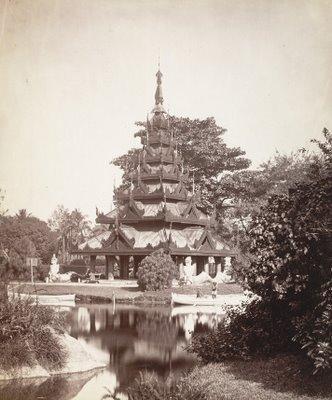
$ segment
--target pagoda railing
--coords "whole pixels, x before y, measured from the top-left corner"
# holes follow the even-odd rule
[[[156,200],[161,199],[162,201],[165,197],[164,193],[161,191],[157,191],[159,192],[145,193],[119,193],[116,197],[120,200],[128,200],[132,198],[134,200]],[[167,194],[167,200],[175,200],[184,201],[188,200],[188,194],[186,193],[171,193]]]
[[[128,224],[134,224],[142,222],[156,222],[163,221],[169,223],[176,223],[189,225],[208,226],[215,226],[215,220],[180,217],[165,215],[147,216],[137,217],[123,217],[119,216],[118,218],[110,217],[103,215],[99,215],[96,219],[96,223],[106,224],[110,224],[115,223],[116,219],[121,223]]]
[[[137,171],[133,174],[133,180],[136,181],[140,179],[144,181],[153,180],[161,180],[159,179],[166,180],[177,181],[177,182],[181,180],[184,182],[188,182],[188,177],[179,171],[176,173],[169,173],[165,172],[151,173],[142,172],[142,170],[139,174]]]
[[[182,160],[180,156],[179,155],[174,157],[171,155],[164,155],[159,154],[157,155],[151,156],[153,155],[146,155],[145,160],[142,160],[141,163],[142,165],[144,161],[147,163],[172,163],[181,164]]]
[[[161,143],[167,145],[171,145],[172,143],[172,139],[168,136],[162,135],[164,136],[153,135],[149,135],[148,142],[149,146],[151,144],[159,144]]]

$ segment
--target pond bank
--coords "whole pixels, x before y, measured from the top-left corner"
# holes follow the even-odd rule
[[[0,370],[0,382],[10,380],[28,378],[30,379],[35,378],[47,378],[58,375],[67,374],[79,373],[106,367],[107,363],[100,359],[94,354],[82,343],[76,339],[65,333],[66,334],[55,334],[63,347],[67,355],[67,360],[63,368],[59,369],[48,370],[37,363],[33,367],[25,366],[14,368],[8,371]]]
[[[54,294],[76,294],[76,302],[92,304],[105,303],[112,303],[114,296],[116,303],[142,305],[169,305],[171,302],[171,293],[186,294],[196,294],[198,287],[203,294],[211,294],[211,284],[195,285],[190,285],[182,287],[176,287],[154,292],[141,292],[137,286],[121,286],[121,281],[118,286],[107,284],[83,284],[37,283],[33,284],[29,283],[22,283],[19,288],[22,293]],[[219,294],[240,294],[244,292],[239,284],[227,284],[219,283],[217,289]]]

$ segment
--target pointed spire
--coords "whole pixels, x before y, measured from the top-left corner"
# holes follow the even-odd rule
[[[162,105],[163,103],[162,85],[162,78],[163,74],[161,72],[159,68],[157,74],[156,72],[157,82],[157,86],[155,94],[155,105]]]

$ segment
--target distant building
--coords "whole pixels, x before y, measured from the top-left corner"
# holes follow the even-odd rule
[[[157,71],[157,87],[155,95],[155,105],[147,120],[147,136],[141,138],[143,147],[139,152],[136,162],[136,169],[131,172],[132,183],[130,188],[119,192],[117,196],[116,209],[106,214],[98,212],[96,222],[109,225],[109,229],[88,240],[72,252],[75,254],[90,255],[90,263],[93,270],[96,260],[96,256],[106,256],[106,275],[110,272],[114,274],[114,267],[119,269],[119,278],[128,279],[130,266],[132,266],[132,276],[136,276],[136,272],[139,264],[144,257],[155,250],[161,248],[167,249],[179,267],[182,274],[196,275],[204,270],[212,276],[223,269],[225,258],[236,256],[214,231],[215,219],[207,215],[198,207],[197,202],[199,196],[194,189],[190,193],[186,188],[190,174],[184,171],[182,158],[177,149],[177,143],[170,130],[168,116],[163,106],[162,83],[162,73]]]

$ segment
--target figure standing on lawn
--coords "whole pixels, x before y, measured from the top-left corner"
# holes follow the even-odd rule
[[[212,292],[211,292],[213,300],[214,299],[216,299],[217,295],[217,283],[215,282],[213,282],[212,287]]]

